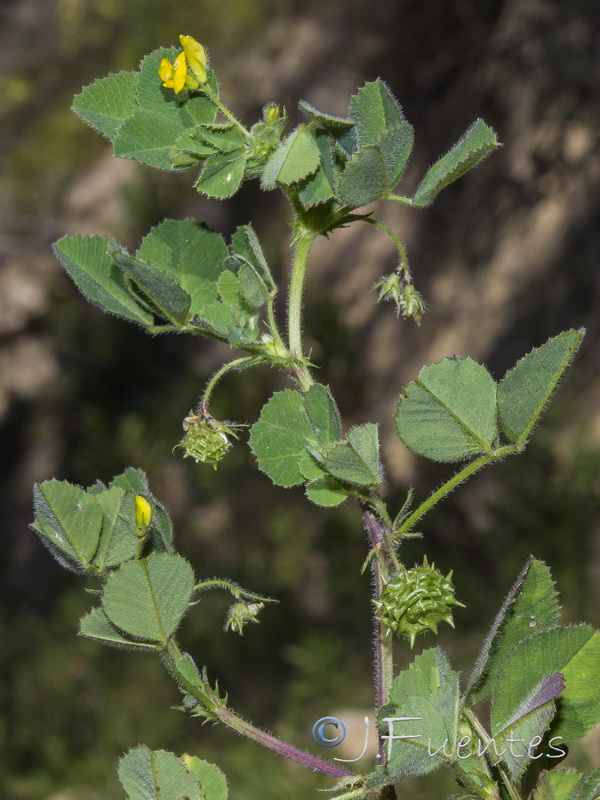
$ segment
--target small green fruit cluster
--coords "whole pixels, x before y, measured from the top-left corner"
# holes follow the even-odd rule
[[[220,422],[207,413],[202,412],[197,415],[192,410],[184,420],[183,425],[185,435],[177,447],[184,449],[184,458],[191,457],[196,461],[211,464],[216,469],[218,464],[223,458],[232,446],[229,437],[238,438],[235,431],[241,426]]]
[[[429,629],[437,634],[437,624],[445,621],[453,627],[452,606],[465,606],[454,597],[454,588],[451,582],[452,571],[445,578],[425,557],[423,565],[400,573],[384,587],[379,600],[375,604],[379,613],[378,618],[387,628],[409,639],[412,649],[417,635]]]

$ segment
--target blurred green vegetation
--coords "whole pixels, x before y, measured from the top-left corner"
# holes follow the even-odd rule
[[[280,601],[240,638],[221,631],[229,599],[220,592],[205,593],[183,626],[182,643],[229,694],[233,705],[255,722],[323,756],[309,736],[313,721],[341,707],[369,708],[372,703],[369,577],[360,574],[367,541],[353,506],[325,512],[308,506],[301,491],[276,489],[257,471],[246,447],[237,446],[216,473],[170,453],[181,436],[181,421],[224,354],[208,344],[173,336],[152,338],[85,305],[67,281],[59,278],[50,287],[50,313],[32,327],[51,342],[61,371],[40,397],[14,403],[4,423],[0,462],[6,559],[0,575],[0,798],[12,800],[111,800],[124,797],[116,779],[115,760],[136,744],[197,754],[219,764],[230,778],[232,800],[299,799],[331,783],[225,732],[177,712],[178,694],[156,658],[109,649],[76,637],[77,619],[91,604],[81,580],[60,570],[29,533],[31,478],[42,479],[48,461],[55,475],[83,485],[108,479],[130,464],[143,468],[173,514],[180,549],[193,563],[199,578],[220,575]],[[155,0],[61,0],[33,3],[12,0],[2,14],[27,6],[39,19],[15,28],[20,56],[0,81],[0,120],[4,128],[0,197],[7,198],[0,215],[8,240],[38,241],[44,252],[63,231],[64,196],[78,176],[106,152],[106,143],[67,111],[75,91],[106,72],[133,68],[145,53],[187,31],[207,43],[224,85],[244,99],[245,57],[255,67],[259,58],[281,73],[282,94],[306,96],[335,65],[351,87],[381,73],[408,105],[428,153],[438,153],[454,139],[439,120],[484,115],[501,131],[511,88],[524,80],[540,105],[564,93],[567,122],[592,113],[589,52],[558,33],[592,23],[595,4],[579,0],[560,12],[555,2],[533,22],[507,2],[391,2],[291,0],[181,0],[168,6]],[[423,524],[424,541],[412,540],[403,554],[407,564],[421,560],[424,549],[442,570],[453,568],[458,596],[468,607],[456,614],[457,633],[446,629],[440,638],[459,668],[467,671],[498,606],[530,551],[550,564],[564,599],[566,620],[600,623],[597,582],[600,454],[583,431],[566,450],[555,446],[577,400],[568,378],[559,403],[544,420],[526,453],[473,480],[462,501],[453,499]],[[456,250],[473,273],[494,248],[499,218],[516,195],[524,205],[534,203],[549,165],[537,154],[540,180],[507,195],[513,177],[498,170],[494,178],[502,191],[486,199],[481,184],[462,195],[450,189],[427,217],[439,236],[423,235],[412,252],[435,274]],[[593,211],[565,244],[573,256],[571,269],[541,279],[531,303],[520,308],[493,358],[510,363],[555,330],[584,322],[597,334],[597,288],[589,274],[599,239],[585,236]],[[343,413],[368,414],[372,392],[364,377],[366,331],[350,326],[332,296],[321,291],[307,303],[308,326],[323,381],[331,383]],[[123,198],[128,213],[120,222],[123,239],[135,241],[166,214],[217,213],[188,188],[188,176],[167,176],[143,169]],[[283,385],[282,377],[262,370],[229,376],[215,399],[214,413],[223,418],[253,422],[272,390]],[[307,56],[287,63],[282,55],[306,19],[334,41],[334,49],[310,64],[310,36],[306,40]],[[257,226],[274,265],[282,271],[287,255],[278,230],[284,213],[268,195]],[[402,796],[416,800],[447,796],[454,786],[448,775],[442,773],[403,784]],[[226,233],[252,216],[258,197],[251,185],[237,195],[218,227]],[[420,463],[415,485],[422,496],[453,470]],[[504,43],[496,30],[513,13],[518,35]],[[406,486],[390,488],[392,505],[402,505]],[[401,345],[410,348],[413,334],[402,329]],[[476,214],[477,236],[465,236]],[[261,102],[255,86],[247,106]],[[586,753],[579,751],[577,764],[586,769]],[[450,107],[459,91],[463,108]],[[403,665],[413,657],[401,647]]]

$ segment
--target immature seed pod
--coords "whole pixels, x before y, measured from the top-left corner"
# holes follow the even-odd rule
[[[229,437],[237,438],[236,430],[243,426],[230,423],[224,423],[217,420],[207,413],[194,414],[191,410],[183,422],[184,437],[176,447],[184,449],[184,458],[191,457],[197,462],[210,464],[216,469],[218,464],[223,458],[232,446]]]
[[[427,630],[437,633],[438,624],[445,621],[453,627],[452,606],[465,606],[454,597],[454,588],[451,582],[452,571],[445,577],[436,569],[434,564],[429,565],[425,557],[423,565],[400,573],[384,587],[379,600],[375,604],[378,610],[378,618],[387,628],[409,639],[412,649],[417,635]]]

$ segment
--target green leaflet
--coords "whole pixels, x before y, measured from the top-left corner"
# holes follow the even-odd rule
[[[158,269],[171,280],[180,286],[190,298],[189,316],[201,315],[206,306],[218,299],[217,281],[225,267],[224,263],[228,253],[228,248],[222,236],[191,219],[179,220],[171,220],[167,219],[151,230],[142,242],[136,257]]]
[[[600,769],[595,771],[595,788],[591,788],[591,782],[574,769],[556,769],[549,772],[544,772],[532,795],[531,800],[593,800],[600,796]],[[589,777],[594,779],[593,775]]]
[[[389,776],[395,779],[407,775],[424,775],[446,762],[454,759],[456,752],[460,702],[458,673],[453,670],[441,648],[437,647],[425,651],[416,657],[408,669],[401,671],[393,683],[389,704],[379,713],[378,724],[385,737],[388,757],[387,769]]]
[[[320,163],[315,173],[304,179],[301,183],[299,191],[299,197],[304,206],[308,208],[326,202],[334,197],[337,177],[337,170],[334,164],[333,150],[329,134],[323,130],[315,130],[314,135],[320,155]]]
[[[556,672],[561,674],[565,681],[565,687],[560,696],[558,716],[552,729],[552,736],[560,737],[564,743],[588,734],[600,720],[600,698],[597,691],[597,681],[591,678],[598,675],[598,665],[600,661],[600,634],[587,624],[552,629],[521,642],[501,663],[492,694],[491,725],[493,735],[507,726],[522,702],[540,683],[547,676]]]
[[[332,115],[320,111],[306,101],[300,100],[299,105],[300,109],[313,121],[322,126],[326,131],[334,136],[342,135],[354,127],[356,123],[353,120]]]
[[[190,318],[189,312],[192,298],[177,283],[149,264],[137,258],[130,256],[119,249],[109,251],[109,253],[119,267],[134,283],[157,311],[160,316],[171,323],[177,328],[185,324]]]
[[[156,643],[137,641],[126,637],[115,628],[110,622],[101,608],[94,608],[80,619],[79,630],[80,635],[103,643],[112,646],[145,651],[155,651],[157,647]]]
[[[347,164],[338,181],[337,194],[342,202],[354,208],[385,198],[394,190],[404,171],[412,150],[413,140],[412,127],[405,121],[383,131],[376,143],[363,146],[355,153]]]
[[[137,537],[135,531],[136,510],[135,496],[118,487],[113,487],[95,495],[95,501],[100,507],[103,517],[102,529],[97,549],[93,558],[93,564],[104,573],[109,568],[115,567],[135,556],[137,545]]]
[[[400,105],[387,86],[380,78],[375,81],[367,83],[351,98],[349,112],[350,120],[355,123],[360,147],[377,144],[383,132],[406,121]]]
[[[261,184],[264,189],[273,189],[279,183],[287,186],[296,183],[314,173],[319,165],[320,153],[311,128],[306,125],[300,125],[286,137],[269,158],[262,172]]]
[[[477,119],[447,154],[439,159],[428,171],[418,187],[412,200],[414,205],[425,206],[430,205],[441,190],[456,180],[483,160],[500,145],[493,130],[480,119]]]
[[[174,633],[186,611],[192,596],[195,581],[192,568],[182,556],[158,553],[141,560],[127,562],[109,576],[104,589],[102,600],[102,608],[109,621],[119,630],[133,637],[166,645],[168,638]]]
[[[335,443],[327,451],[323,464],[325,470],[337,480],[363,486],[378,485],[381,481],[381,468],[379,456],[378,426],[370,422],[361,426],[357,426],[348,433],[348,441]]]
[[[303,483],[305,479],[298,466],[299,457],[305,452],[308,442],[314,439],[313,429],[306,414],[302,395],[292,390],[285,390],[275,394],[262,409],[259,419],[252,427],[249,442],[250,447],[258,461],[259,468],[268,475],[276,485],[289,487]]]
[[[227,800],[227,784],[224,774],[214,765],[192,756],[185,756],[181,759],[166,750],[152,751],[144,745],[129,750],[119,761],[118,772],[119,779],[127,795],[128,800]]]
[[[532,759],[540,757],[535,747],[540,745],[544,734],[549,728],[556,711],[555,701],[564,688],[564,678],[558,673],[553,673],[542,680],[521,702],[514,714],[502,728],[494,731],[493,736],[497,752],[502,753],[502,759],[505,763],[512,778],[517,779],[522,775]]]
[[[84,296],[107,311],[128,320],[147,326],[153,324],[153,316],[130,290],[122,274],[113,260],[108,254],[108,249],[118,248],[116,241],[96,236],[85,236],[75,235],[62,237],[54,246],[55,253],[73,281]]]
[[[158,169],[174,170],[173,157],[175,150],[175,144],[186,129],[177,117],[171,118],[152,112],[139,109],[124,122],[118,130],[114,139],[114,151],[116,156],[124,158],[133,159]]]
[[[238,227],[232,237],[230,249],[232,257],[240,260],[251,268],[263,285],[270,296],[276,295],[277,288],[268,265],[259,241],[251,224],[247,224]]]
[[[581,342],[584,334],[583,330],[569,330],[553,338],[518,361],[515,367],[508,372],[499,384],[498,393],[498,406],[500,419],[506,436],[520,447],[524,446],[529,435],[561,378],[567,369]]]
[[[325,474],[308,481],[305,488],[305,492],[308,499],[318,505],[325,507],[334,507],[340,505],[348,496],[347,491],[331,476]]]
[[[34,486],[34,502],[35,518],[32,526],[50,550],[64,566],[75,571],[88,570],[92,565],[92,560],[98,546],[103,522],[102,511],[95,498],[87,494],[84,490],[65,481],[50,480]]]
[[[325,447],[331,442],[337,441],[341,436],[341,420],[339,412],[328,388],[320,384],[313,384],[304,396],[304,405],[307,416],[319,445]]]
[[[242,152],[237,150],[227,153],[219,153],[208,156],[200,176],[194,185],[198,191],[212,198],[225,199],[230,197],[237,192],[243,180],[246,163],[246,159]]]
[[[133,72],[123,71],[97,80],[83,89],[74,99],[72,110],[91,126],[110,139],[114,138],[120,125],[137,110],[135,94],[137,75]]]
[[[438,461],[457,461],[484,453],[491,453],[497,438],[496,384],[487,370],[469,358],[452,357],[422,369],[417,380],[407,385],[396,410],[396,429],[403,442],[416,453]]]
[[[489,698],[500,668],[505,658],[512,652],[519,642],[545,631],[552,630],[558,626],[560,619],[560,607],[558,603],[558,595],[549,569],[543,562],[530,557],[504,602],[485,641],[483,649],[475,665],[469,684],[467,695],[468,702],[473,703]]]

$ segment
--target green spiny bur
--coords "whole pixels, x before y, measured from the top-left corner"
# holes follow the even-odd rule
[[[379,614],[378,619],[389,629],[409,639],[412,649],[417,635],[429,630],[437,634],[437,625],[444,621],[453,626],[452,606],[465,606],[455,599],[450,573],[445,577],[424,559],[423,565],[401,572],[385,586],[376,604]]]

